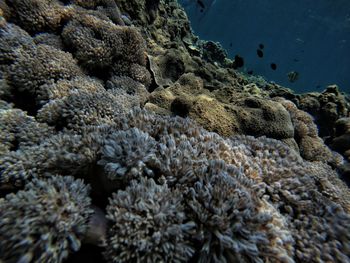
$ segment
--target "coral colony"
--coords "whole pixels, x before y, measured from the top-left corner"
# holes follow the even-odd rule
[[[3,0],[0,6],[0,263],[50,262],[339,262],[350,262],[350,193],[345,181],[350,171],[347,164],[350,122],[347,118],[350,107],[345,97],[336,86],[330,86],[324,92],[297,95],[288,89],[236,71],[237,61],[229,60],[218,43],[201,41],[193,35],[185,13],[176,1],[128,0],[75,0],[69,1],[47,0]],[[324,143],[325,136],[333,151]]]

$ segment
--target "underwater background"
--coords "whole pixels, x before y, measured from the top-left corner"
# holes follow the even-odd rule
[[[350,1],[342,0],[319,0],[316,5],[313,0],[288,0],[283,2],[276,0],[203,0],[199,1],[187,0],[179,0],[189,17],[194,33],[202,39],[217,41],[227,50],[229,59],[238,54],[244,58],[244,66],[240,69],[247,73],[261,75],[268,80],[290,88],[298,93],[314,91],[322,91],[327,85],[336,84],[344,91],[348,93],[350,89]],[[297,80],[287,78],[290,72],[297,72]],[[277,67],[274,71],[271,67],[271,63],[275,63]],[[258,46],[263,45],[262,49]]]

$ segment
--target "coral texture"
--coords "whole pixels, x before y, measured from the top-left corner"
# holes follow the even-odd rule
[[[80,240],[86,230],[86,224],[91,213],[89,208],[90,200],[88,196],[89,188],[80,180],[76,180],[72,177],[53,176],[46,180],[40,180],[36,179],[26,185],[25,189],[14,194],[7,195],[4,199],[0,199],[0,258],[6,262],[61,262],[67,257],[69,252],[74,251],[78,251],[81,245]]]
[[[322,93],[300,95],[256,76],[246,76],[233,69],[233,63],[218,44],[200,41],[192,32],[186,15],[175,0],[71,0],[4,0],[0,4],[0,262],[197,262],[350,262],[350,191],[336,172],[344,160],[327,148],[320,136],[331,136],[326,140],[345,156],[349,156],[349,119],[340,119],[348,114],[349,105],[336,86],[332,86]],[[332,126],[327,128],[321,117],[326,115]],[[314,122],[321,124],[320,132]],[[332,132],[334,122],[337,130]]]
[[[107,209],[107,217],[113,224],[109,231],[109,237],[107,242],[106,257],[112,262],[185,262],[189,260],[195,251],[190,245],[189,236],[195,224],[187,220],[185,214],[180,191],[173,191],[168,188],[166,184],[160,185],[156,184],[153,179],[149,179],[141,178],[140,182],[132,181],[125,191],[120,191],[116,194],[114,194]]]

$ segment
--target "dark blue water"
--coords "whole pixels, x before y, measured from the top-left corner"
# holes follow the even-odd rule
[[[238,54],[244,58],[245,64],[241,70],[246,72],[251,71],[255,74],[264,76],[267,80],[272,81],[295,90],[296,92],[321,91],[329,84],[337,84],[344,91],[350,93],[350,0],[215,0],[201,0],[205,7],[201,7],[196,0],[178,0],[184,7],[190,19],[193,30],[201,39],[217,41],[226,49],[230,58]],[[295,82],[290,82],[287,75],[291,71],[297,72],[299,77]],[[264,45],[262,59],[256,54],[260,44]],[[270,63],[274,63],[278,66],[276,70],[271,70]]]

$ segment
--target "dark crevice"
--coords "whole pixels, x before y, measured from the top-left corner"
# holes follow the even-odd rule
[[[11,143],[10,151],[17,151],[19,147],[19,141],[17,137],[15,137],[15,138]]]
[[[91,263],[103,263],[107,262],[104,258],[102,253],[104,249],[100,247],[88,244],[83,244],[78,252],[70,254],[70,256],[63,262],[68,263],[74,263],[78,262]]]
[[[36,116],[37,113],[40,108],[36,103],[36,100],[34,95],[27,91],[23,91],[13,90],[13,95],[10,102],[12,102],[15,106],[15,107],[27,112],[29,116]]]
[[[151,93],[152,92],[159,87],[156,82],[155,80],[155,76],[153,71],[151,69],[150,61],[151,60],[147,59],[147,63],[146,67],[149,72],[150,72],[151,78],[151,82],[148,88],[148,91]]]

